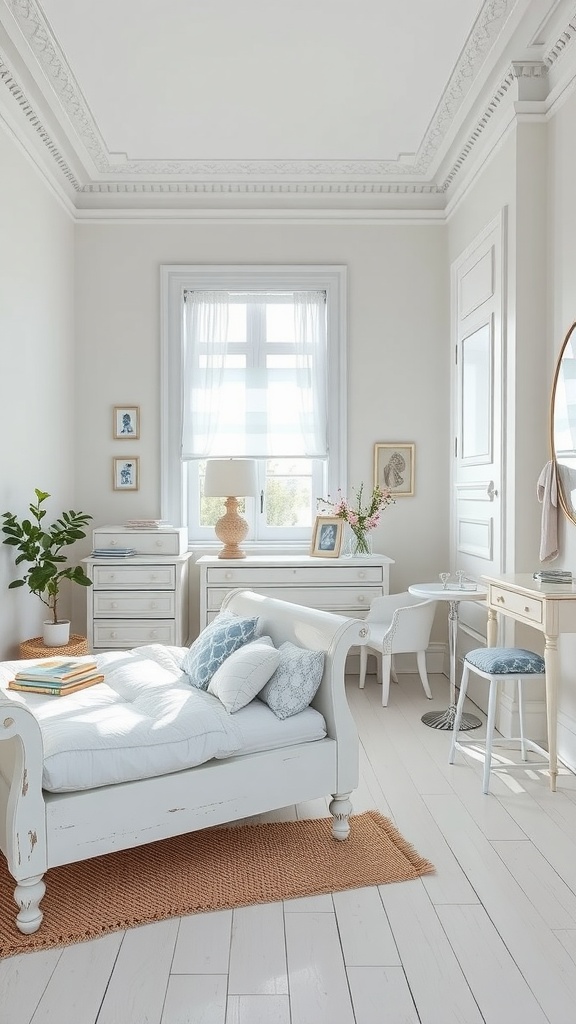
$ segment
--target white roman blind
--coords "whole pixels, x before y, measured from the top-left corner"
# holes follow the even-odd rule
[[[327,330],[326,292],[322,290],[209,291],[188,289],[184,293],[183,329],[184,345],[182,393],[182,436],[181,457],[185,462],[210,457],[289,458],[328,459]]]

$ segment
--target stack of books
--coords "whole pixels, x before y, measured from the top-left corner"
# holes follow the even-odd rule
[[[45,659],[35,664],[26,667],[16,673],[14,679],[8,683],[8,688],[22,692],[46,694],[57,696],[62,696],[89,687],[104,680],[104,675],[99,673],[96,661],[73,659],[54,658],[56,659]]]
[[[130,547],[117,547],[113,548],[95,548],[92,552],[92,557],[99,558],[124,558],[131,557],[137,554],[137,549]]]
[[[572,584],[573,580],[573,576],[571,570],[561,570],[545,569],[533,573],[533,578],[541,582],[550,583]]]
[[[165,520],[159,519],[129,519],[125,524],[125,528],[149,530],[153,529],[173,529],[172,524]]]

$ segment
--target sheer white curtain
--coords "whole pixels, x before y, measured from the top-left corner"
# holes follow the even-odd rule
[[[297,356],[298,408],[300,433],[303,445],[302,456],[309,458],[325,459],[328,454],[327,427],[327,344],[326,297],[324,292],[295,292],[294,297],[294,321]]]
[[[228,345],[229,292],[205,291],[186,291],[183,320],[184,340],[184,361],[182,381],[182,449],[181,456],[183,460],[201,459],[210,456],[221,416],[222,400],[222,390]]]
[[[184,321],[185,349],[183,380],[183,415],[182,460],[191,460],[214,456],[260,458],[293,458],[326,459],[328,455],[327,394],[327,347],[326,296],[324,291],[282,293],[282,303],[286,311],[287,341],[280,345],[267,337],[266,304],[278,309],[278,294],[252,293],[242,297],[248,323],[243,368],[239,364],[239,346],[236,338],[232,355],[228,337],[230,294],[218,292],[187,292]]]

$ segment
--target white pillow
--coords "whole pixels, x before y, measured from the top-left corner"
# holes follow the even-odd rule
[[[216,696],[231,714],[246,706],[259,692],[268,681],[278,667],[280,656],[279,651],[275,649],[271,637],[263,636],[245,645],[231,654],[214,673],[208,685],[208,692]]]

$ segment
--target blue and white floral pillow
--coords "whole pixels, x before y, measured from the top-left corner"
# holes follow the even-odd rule
[[[323,652],[304,649],[288,641],[278,647],[279,657],[279,666],[257,696],[265,702],[279,719],[285,719],[302,711],[309,705],[319,688],[323,673],[325,656]]]
[[[210,623],[204,629],[190,647],[181,665],[182,671],[187,674],[192,685],[205,691],[215,672],[231,654],[254,639],[257,632],[258,618],[242,618],[230,612],[222,612]]]

